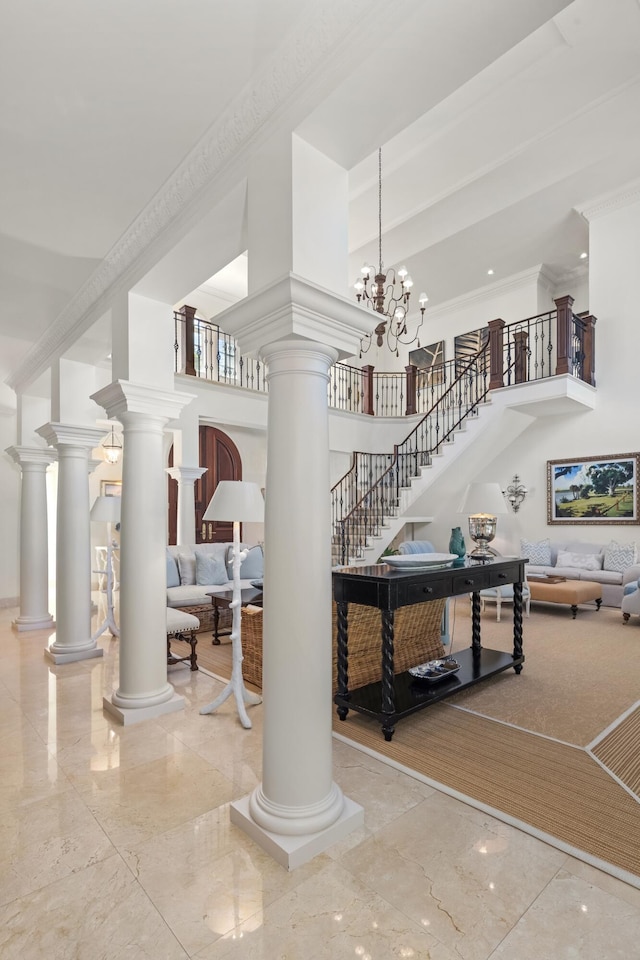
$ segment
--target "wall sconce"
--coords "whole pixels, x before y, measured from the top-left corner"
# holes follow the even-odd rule
[[[512,508],[514,513],[517,513],[521,505],[527,496],[528,490],[520,481],[519,475],[515,474],[512,479],[511,483],[502,491],[504,496],[506,497]]]
[[[103,441],[101,445],[104,451],[107,462],[114,464],[119,461],[122,450],[122,444],[118,439],[115,434],[113,425],[112,424],[110,435]]]

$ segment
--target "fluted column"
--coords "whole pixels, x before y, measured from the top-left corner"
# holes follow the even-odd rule
[[[117,381],[94,394],[93,399],[104,407],[109,417],[116,417],[123,424],[123,461],[120,543],[120,638],[119,685],[110,698],[103,700],[104,709],[125,725],[184,708],[184,698],[176,694],[167,677],[166,624],[166,566],[165,559],[167,500],[164,460],[164,429],[169,420],[175,419],[191,396],[163,391],[125,381]]]
[[[92,448],[97,447],[105,431],[82,426],[57,423],[49,423],[35,431],[58,450],[58,485],[56,551],[56,638],[45,650],[46,656],[57,664],[102,656],[103,650],[91,636],[91,569],[89,479],[89,459]]]
[[[12,625],[18,631],[53,629],[56,623],[48,609],[48,519],[46,487],[46,469],[56,458],[55,452],[48,449],[16,446],[8,448],[7,452],[22,470],[20,522],[20,613]]]
[[[332,707],[330,506],[328,410],[327,389],[330,368],[338,353],[330,347],[302,339],[274,343],[261,351],[269,369],[269,393],[265,533],[266,553],[263,654],[263,781],[246,800],[232,804],[231,817],[289,868],[298,865],[361,823],[362,809],[346,799],[332,777]]]
[[[195,467],[175,466],[167,469],[168,475],[178,483],[177,511],[176,541],[177,545],[186,544],[192,544],[196,541],[195,520],[195,504],[194,483],[207,471],[206,467]]]

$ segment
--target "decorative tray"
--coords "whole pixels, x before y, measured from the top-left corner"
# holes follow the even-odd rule
[[[434,553],[424,553],[426,554],[394,555],[385,556],[383,559],[385,563],[395,569],[405,571],[409,570],[420,571],[443,568],[451,565],[454,560],[458,559],[456,554]]]
[[[456,673],[460,670],[460,663],[450,656],[443,658],[433,660],[409,669],[408,672],[414,678],[431,682],[436,682],[441,680]]]

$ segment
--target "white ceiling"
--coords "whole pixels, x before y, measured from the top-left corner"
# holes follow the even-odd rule
[[[269,94],[274,108],[255,128],[252,141],[277,124],[296,131],[350,171],[350,273],[377,257],[377,146],[383,145],[383,251],[386,264],[406,262],[418,288],[427,288],[431,306],[485,284],[490,267],[496,280],[544,262],[560,276],[572,274],[589,242],[587,224],[574,209],[637,178],[640,170],[640,0],[393,0],[142,0],[87,4],[85,0],[34,1],[5,5],[1,15],[0,117],[0,334],[13,337],[10,374],[31,362],[34,341],[47,342],[65,324],[101,351],[97,307],[105,293],[98,278],[122,276],[178,303],[245,249],[243,181],[248,148],[240,136]],[[199,293],[213,314],[246,289],[237,264]],[[224,205],[237,222],[207,251],[197,230]],[[211,133],[227,117],[225,156],[219,160]],[[304,67],[309,69],[293,91],[286,91],[285,66]],[[212,175],[205,202],[199,171]],[[152,233],[159,209],[165,219]]]

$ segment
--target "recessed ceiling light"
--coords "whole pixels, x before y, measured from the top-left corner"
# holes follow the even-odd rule
[[[494,274],[494,270],[492,269],[488,269],[487,273],[488,275],[492,275]]]
[[[584,259],[588,257],[588,253],[586,252],[582,252],[580,255],[580,259]]]

